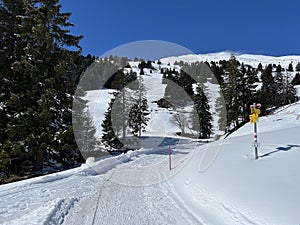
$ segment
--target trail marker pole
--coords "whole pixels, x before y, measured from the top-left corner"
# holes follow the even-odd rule
[[[259,144],[258,141],[257,128],[257,124],[259,117],[261,104],[257,103],[259,104],[254,103],[254,104],[250,106],[251,111],[251,115],[249,116],[251,124],[252,123],[254,123],[254,141],[253,145],[255,149],[255,160],[259,159],[258,158],[258,148]]]
[[[169,162],[169,169],[171,172],[171,148],[169,144],[168,148]]]
[[[258,157],[258,146],[257,131],[257,123],[254,123],[254,142],[255,154],[255,158],[257,161]]]

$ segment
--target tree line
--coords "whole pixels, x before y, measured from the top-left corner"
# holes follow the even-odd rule
[[[221,60],[218,62],[211,61],[205,63],[214,75],[215,80],[219,84],[224,97],[226,108],[226,119],[222,119],[219,121],[220,127],[225,127],[226,132],[231,132],[237,129],[249,121],[249,117],[250,111],[249,106],[255,102],[260,102],[262,105],[262,115],[267,114],[271,110],[277,107],[292,103],[297,101],[296,93],[294,85],[300,85],[300,76],[298,72],[292,80],[291,77],[292,73],[294,70],[291,62],[287,68],[282,68],[280,64],[278,65],[274,64],[266,65],[264,69],[261,63],[259,63],[257,68],[239,62],[232,53],[230,60]],[[199,83],[207,82],[207,76],[205,72],[198,70],[197,72],[197,65],[199,62],[188,64],[181,61],[174,64],[183,67],[187,71],[189,71],[185,68],[191,67],[190,72],[200,74],[202,81]],[[174,80],[183,87],[187,86],[186,82],[181,82],[180,79]],[[300,63],[298,63],[296,67],[296,71],[300,71]],[[165,77],[170,78],[170,71],[167,71]],[[190,90],[193,82],[190,80],[188,85]],[[222,124],[222,121],[226,121],[226,124]],[[206,107],[202,107],[203,111]],[[219,109],[220,111],[224,109]]]

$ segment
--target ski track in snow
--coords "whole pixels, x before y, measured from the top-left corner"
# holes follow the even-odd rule
[[[193,224],[200,224],[197,220],[193,219],[186,210],[182,209],[170,195],[168,189],[162,184],[156,185],[152,187],[126,187],[107,181],[96,190],[93,194],[96,198],[93,198],[95,209],[88,212],[83,210],[86,204],[79,204],[75,210],[78,210],[76,214],[70,214],[70,217],[66,220],[65,224],[87,224],[86,218],[91,218],[88,224],[99,224],[124,225],[131,224],[135,225],[146,224]],[[91,204],[90,198],[86,203]],[[90,213],[94,214],[93,216],[89,216]]]
[[[133,159],[121,164],[106,174],[104,180],[94,185],[90,195],[77,204],[72,212],[68,216],[64,224],[124,224],[131,224],[135,225],[143,224],[147,225],[158,224],[172,224],[176,225],[187,224],[203,224],[196,219],[180,204],[175,195],[170,189],[166,181],[148,185],[140,186],[136,186],[124,185],[114,182],[114,176],[120,177],[121,176],[129,180],[134,180],[136,176],[142,175],[138,170],[134,170],[129,174],[126,169],[133,166],[142,168],[149,163],[149,158],[153,163],[160,162],[161,155],[156,155],[154,151],[153,155],[143,154],[130,158]],[[161,169],[168,170],[167,161],[164,168],[156,168],[156,170]],[[87,205],[92,205],[91,211],[86,209]],[[192,145],[187,142],[181,146],[182,148],[186,145]],[[160,175],[160,172],[153,170],[152,172]],[[143,177],[147,178],[144,173]],[[176,163],[176,156],[174,156],[175,160]],[[181,158],[179,160],[185,160]]]

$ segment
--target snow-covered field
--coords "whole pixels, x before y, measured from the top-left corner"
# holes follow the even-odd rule
[[[290,63],[292,63],[294,69],[298,62],[300,62],[300,57],[299,55],[291,56],[282,56],[278,57],[262,55],[243,54],[235,52],[231,52],[227,51],[229,52],[223,52],[204,54],[194,54],[186,55],[175,57],[170,57],[162,59],[161,61],[165,63],[169,63],[167,62],[173,63],[177,61],[179,62],[181,60],[187,62],[206,61],[210,62],[213,61],[218,62],[221,60],[229,60],[231,56],[231,54],[234,54],[239,61],[251,66],[255,68],[257,68],[258,64],[260,63],[264,66],[270,64],[276,64],[276,65],[280,64],[283,68],[287,68]]]
[[[254,160],[254,148],[252,147],[253,131],[253,124],[247,124],[224,140],[221,144],[220,153],[212,165],[204,172],[199,171],[200,161],[206,146],[202,146],[197,149],[192,157],[192,161],[170,181],[174,189],[193,215],[199,215],[208,214],[200,218],[206,218],[210,224],[299,224],[300,218],[299,210],[300,196],[300,166],[299,162],[300,154],[300,103],[298,103],[282,109],[269,116],[261,118],[257,128],[259,129],[258,138],[260,143],[258,160]]]
[[[253,124],[247,124],[224,140],[205,145],[187,138],[183,139],[176,137],[169,110],[157,108],[151,112],[152,125],[147,128],[146,136],[153,136],[148,138],[143,149],[136,151],[95,161],[90,158],[80,167],[66,171],[4,185],[0,185],[0,224],[98,224],[128,224],[132,225],[175,224],[211,225],[254,224],[299,225],[300,221],[299,205],[300,201],[300,138],[300,102],[275,110],[272,115],[261,117],[258,126],[258,138],[260,143],[258,160],[254,160],[253,137]],[[105,110],[98,108],[97,104],[107,106],[108,91],[102,93],[100,100],[98,91],[88,93],[93,118],[99,124]],[[162,77],[148,74],[144,78],[147,94],[151,102],[161,97],[162,91],[158,84]],[[172,170],[169,172],[168,155],[168,144],[172,150]],[[209,167],[203,171],[202,157],[211,162]],[[216,148],[220,149],[217,157],[209,152]],[[158,135],[169,137],[164,138]]]

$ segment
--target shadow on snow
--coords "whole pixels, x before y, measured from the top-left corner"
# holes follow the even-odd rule
[[[266,157],[271,155],[282,151],[286,152],[292,150],[292,148],[296,148],[298,147],[299,149],[300,145],[288,145],[284,147],[277,147],[276,150],[273,151],[262,155],[261,154],[260,158]]]

